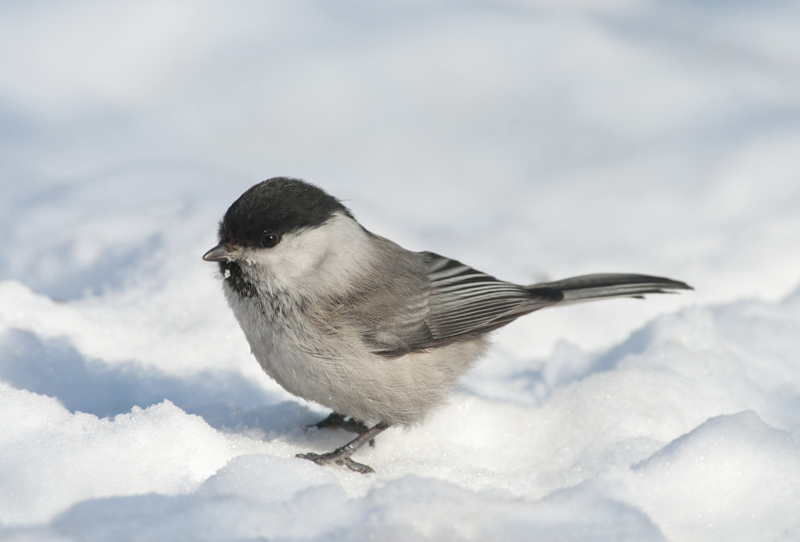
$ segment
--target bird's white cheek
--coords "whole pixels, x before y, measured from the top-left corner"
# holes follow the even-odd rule
[[[242,261],[242,265],[251,272],[260,271],[259,276],[263,273],[271,280],[282,286],[291,286],[308,274],[309,269],[313,268],[316,257],[303,249],[297,242],[292,246],[282,243],[282,245],[269,249],[257,249],[248,251]]]
[[[325,291],[332,293],[341,293],[349,287],[353,278],[362,272],[372,259],[372,247],[365,233],[357,223],[348,217],[336,215],[322,227],[286,235],[277,246],[267,249],[249,249],[243,258],[244,266],[259,266],[276,286],[289,289],[301,288],[308,292]]]
[[[271,267],[275,275],[286,280],[297,281],[309,276],[318,265],[318,262],[326,257],[330,247],[313,245],[304,239],[290,239],[282,246],[274,247],[278,250],[268,254]]]
[[[326,262],[331,259],[332,247],[322,239],[320,235],[311,232],[301,236],[287,235],[278,246],[267,249],[251,249],[244,259],[243,266],[251,268],[250,272],[269,282],[272,287],[285,290],[291,290],[302,289],[310,293],[320,287],[326,287],[319,283],[324,281]]]

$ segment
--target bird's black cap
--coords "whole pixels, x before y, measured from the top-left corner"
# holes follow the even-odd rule
[[[337,199],[316,186],[301,180],[283,177],[275,177],[255,185],[242,194],[229,208],[220,224],[219,239],[222,244],[232,242],[242,246],[259,246],[265,233],[281,235],[302,229],[318,227],[324,223],[337,211],[344,213],[352,218],[350,211]]]

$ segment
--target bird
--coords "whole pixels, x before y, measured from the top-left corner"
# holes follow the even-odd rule
[[[692,289],[688,284],[663,277],[616,273],[591,274],[525,286],[504,281],[436,253],[410,251],[362,226],[342,202],[314,184],[290,177],[274,177],[250,187],[227,209],[218,227],[218,244],[203,255],[203,260],[218,263],[224,295],[263,371],[290,393],[333,410],[317,427],[340,427],[359,433],[356,438],[327,454],[308,453],[296,455],[320,465],[337,464],[359,473],[375,472],[370,466],[354,461],[350,456],[390,426],[410,427],[422,423],[429,412],[446,402],[457,381],[487,350],[489,334],[522,316],[541,309],[618,297],[634,297]]]

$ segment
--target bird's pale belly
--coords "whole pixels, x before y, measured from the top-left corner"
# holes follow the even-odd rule
[[[267,321],[262,313],[255,317],[251,305],[233,302],[232,308],[251,346],[252,352],[266,373],[285,389],[295,395],[328,407],[339,413],[364,421],[384,421],[394,425],[411,425],[421,422],[430,410],[444,402],[459,376],[486,350],[485,338],[455,343],[429,351],[393,358],[367,353],[357,337],[350,337],[346,340],[334,340],[317,332],[308,321],[281,322]]]

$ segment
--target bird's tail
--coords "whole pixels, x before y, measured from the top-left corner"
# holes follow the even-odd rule
[[[642,298],[644,294],[667,293],[677,293],[673,290],[692,290],[693,288],[686,283],[662,277],[632,274],[609,274],[584,275],[557,281],[531,285],[525,287],[531,294],[551,298],[559,305],[583,302],[618,297],[627,297]]]

